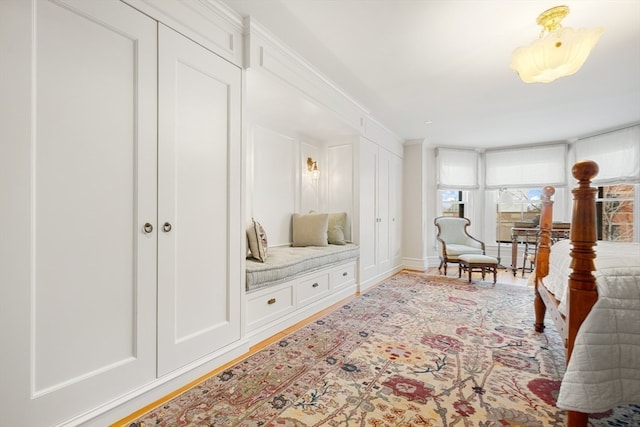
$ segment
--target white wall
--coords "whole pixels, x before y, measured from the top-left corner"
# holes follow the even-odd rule
[[[326,211],[331,212],[347,212],[347,222],[345,226],[345,238],[352,241],[352,229],[354,222],[354,206],[357,200],[355,196],[354,151],[354,142],[346,141],[341,142],[331,143],[327,149],[327,165],[325,174],[327,182],[327,198]]]
[[[426,188],[427,167],[425,162],[426,152],[426,144],[421,140],[409,142],[405,144],[404,153],[403,176],[403,189],[404,193],[402,210],[403,216],[403,264],[408,268],[418,270],[424,270],[428,267],[427,250],[427,239],[429,225],[427,221],[427,208],[433,205],[429,200],[429,193],[422,190]]]
[[[354,194],[353,144],[348,140],[329,143],[315,141],[307,137],[297,137],[286,131],[278,131],[261,124],[252,124],[247,135],[247,173],[246,220],[247,226],[254,217],[265,229],[269,246],[289,245],[291,241],[291,213],[307,213],[312,210],[322,212],[348,212],[346,236],[350,240],[355,199]],[[308,170],[306,163],[308,156],[317,162],[320,174],[318,179],[314,179]]]
[[[426,185],[425,190],[427,195],[427,207],[426,216],[427,234],[426,238],[427,254],[430,267],[439,265],[439,259],[435,244],[436,240],[436,231],[434,223],[434,219],[438,214],[437,196],[436,157],[436,151],[434,147],[425,147],[426,177]]]
[[[248,177],[247,182],[247,205],[248,221],[253,218],[262,224],[266,233],[269,246],[285,245],[290,242],[290,214],[298,211],[300,204],[298,196],[299,190],[298,177],[301,168],[297,167],[300,149],[298,141],[286,135],[281,134],[265,127],[256,125],[252,127],[251,138],[248,145],[249,166],[247,170]]]

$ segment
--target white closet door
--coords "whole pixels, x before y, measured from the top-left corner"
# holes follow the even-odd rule
[[[390,183],[392,168],[391,164],[392,158],[392,154],[383,148],[379,148],[378,153],[378,164],[377,183],[378,187],[377,194],[377,228],[376,232],[377,240],[377,269],[378,273],[387,272],[391,267],[391,254],[390,245],[391,241],[390,234],[390,204],[392,201],[392,197],[391,193],[392,187]]]
[[[378,149],[377,145],[367,139],[361,138],[360,149],[360,235],[359,243],[360,249],[360,280],[365,281],[377,275],[377,259],[376,232],[378,219],[376,206],[377,200],[377,175]]]
[[[162,375],[215,351],[240,338],[240,244],[243,235],[239,232],[240,210],[240,104],[241,70],[204,48],[166,27],[159,25],[159,216],[158,347],[158,375]]]
[[[390,210],[389,214],[390,222],[390,251],[392,262],[392,267],[396,267],[402,265],[402,222],[403,182],[402,158],[392,154],[390,180],[390,199],[389,206]]]
[[[29,86],[14,80],[11,96],[18,108],[8,124],[14,137],[3,141],[11,154],[0,166],[15,190],[1,204],[12,217],[26,219],[3,225],[21,230],[6,270],[12,281],[1,283],[12,288],[11,299],[2,298],[2,325],[13,332],[9,341],[3,340],[1,363],[11,376],[3,379],[3,408],[0,425],[50,426],[117,397],[155,378],[156,234],[143,232],[143,223],[156,224],[156,22],[118,1],[65,1],[1,2],[0,14],[12,16],[17,25],[4,26],[18,46],[28,39],[25,55],[2,64],[14,73],[20,70],[30,81]],[[20,107],[30,101],[30,109]]]

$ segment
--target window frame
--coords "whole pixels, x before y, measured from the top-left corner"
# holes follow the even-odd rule
[[[468,190],[458,189],[441,189],[437,190],[438,194],[438,216],[450,216],[454,217],[465,218],[466,207],[467,207],[469,201],[469,197]],[[450,193],[452,192],[456,192],[457,196],[456,200],[444,200],[445,193]],[[445,204],[458,205],[458,210],[450,209],[445,209]],[[457,212],[457,215],[451,215],[446,213],[450,212],[448,213]]]
[[[613,241],[630,242],[637,241],[638,229],[637,231],[638,215],[638,184],[616,183],[614,184],[602,184],[597,186],[596,203],[596,230],[597,240],[604,241]],[[615,223],[612,218],[618,214],[624,214],[631,215],[630,221],[624,221],[624,225],[631,231],[614,233],[607,232],[607,228],[620,230],[620,224]],[[627,193],[613,193],[607,192],[607,188],[626,187],[622,189]],[[615,204],[616,208],[607,215],[606,206]],[[615,197],[616,194],[622,194],[622,197]],[[604,220],[608,216],[611,220],[609,221]],[[630,205],[630,209],[624,208]]]

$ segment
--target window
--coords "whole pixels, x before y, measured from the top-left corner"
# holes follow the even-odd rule
[[[599,186],[596,203],[596,213],[597,235],[598,240],[620,241],[629,242],[633,241],[634,232],[633,228],[634,224],[634,199],[635,197],[633,184],[615,184],[611,185]]]
[[[511,242],[511,228],[516,227],[534,227],[538,225],[540,217],[542,191],[540,188],[522,189],[514,189],[504,188],[499,190],[496,217],[497,241],[504,242]]]
[[[466,192],[461,190],[440,190],[441,214],[444,216],[458,217],[462,218],[465,217],[465,208]]]

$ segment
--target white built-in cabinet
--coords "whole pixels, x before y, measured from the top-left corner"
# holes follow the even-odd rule
[[[158,188],[158,374],[162,375],[215,351],[240,338],[240,249],[243,235],[229,233],[238,229],[240,224],[240,103],[241,73],[240,69],[161,24],[159,28]]]
[[[359,142],[360,151],[359,164],[359,183],[360,205],[359,211],[360,277],[361,287],[365,288],[372,283],[379,277],[384,276],[398,266],[401,261],[400,246],[401,227],[400,220],[401,198],[401,159],[390,151],[362,136]]]
[[[241,339],[242,259],[244,248],[241,202],[241,69],[122,2],[105,0],[15,1],[0,1],[3,64],[2,147],[0,158],[3,230],[0,263],[0,320],[4,326],[1,338],[2,425],[47,426],[58,425],[87,412],[134,397],[171,372],[200,364]]]
[[[403,265],[402,240],[403,228],[402,215],[403,197],[404,193],[403,188],[403,157],[391,153],[390,170],[390,176],[389,205],[390,209],[389,216],[391,218],[390,227],[390,254],[392,267],[396,268]]]

